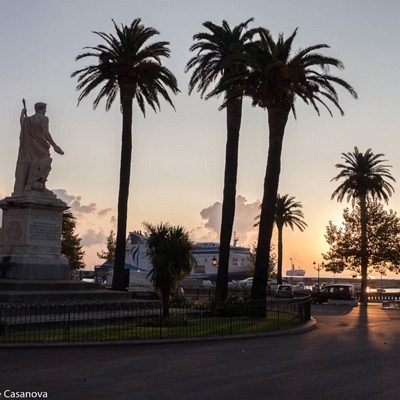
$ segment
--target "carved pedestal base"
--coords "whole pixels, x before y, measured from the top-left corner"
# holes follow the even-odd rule
[[[31,191],[5,198],[0,202],[0,206],[3,210],[2,236],[0,250],[0,279],[56,280],[69,279],[69,267],[68,262],[61,254],[62,212],[68,208],[66,204],[60,200],[50,191],[42,192]]]

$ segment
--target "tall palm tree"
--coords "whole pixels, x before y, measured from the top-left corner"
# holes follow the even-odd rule
[[[232,29],[225,20],[220,26],[208,21],[202,25],[210,31],[192,36],[196,43],[191,46],[190,51],[197,51],[197,55],[190,59],[186,67],[186,72],[194,69],[189,83],[189,94],[196,87],[202,98],[211,85],[217,82],[218,78],[229,76],[236,73],[244,67],[234,60],[241,57],[248,51],[253,37],[258,29],[246,30],[253,17],[245,22],[237,25]],[[236,190],[238,158],[239,135],[242,113],[242,100],[241,96],[227,106],[227,134],[224,185],[222,208],[222,217],[220,235],[220,244],[217,280],[216,285],[215,298],[219,300],[225,300],[227,295],[229,260],[230,247],[235,211]],[[206,100],[213,95],[207,94]]]
[[[125,253],[127,208],[131,165],[133,100],[136,99],[141,111],[145,116],[145,102],[155,111],[160,108],[159,95],[174,107],[167,89],[171,90],[175,95],[178,91],[176,77],[161,63],[161,57],[169,57],[170,53],[167,42],[156,42],[145,45],[148,40],[160,33],[153,28],[143,26],[139,18],[133,21],[129,26],[122,24],[120,28],[113,20],[116,35],[99,32],[93,32],[106,42],[93,47],[84,48],[91,50],[77,56],[76,61],[88,57],[95,57],[99,63],[76,71],[71,76],[78,76],[77,90],[81,90],[78,100],[78,104],[96,88],[102,85],[93,103],[95,109],[98,105],[102,98],[106,98],[106,112],[110,109],[118,93],[120,98],[122,117],[122,138],[118,203],[118,216],[114,274],[112,286],[113,290],[125,290],[129,280],[128,270],[124,270],[125,262]]]
[[[276,43],[267,30],[260,32],[260,40],[245,61],[247,68],[233,76],[222,80],[212,94],[219,94],[229,87],[234,88],[229,93],[223,107],[244,94],[251,97],[253,105],[267,110],[268,114],[269,136],[269,146],[258,238],[255,272],[252,289],[252,300],[264,300],[266,295],[266,285],[269,251],[273,227],[276,200],[279,182],[282,146],[286,125],[290,111],[296,116],[294,107],[296,98],[300,98],[307,104],[311,104],[318,114],[321,104],[332,115],[329,106],[325,103],[329,102],[336,106],[343,116],[343,111],[339,104],[338,95],[334,86],[338,85],[349,91],[353,97],[358,98],[355,90],[343,80],[329,73],[329,67],[344,68],[340,60],[322,55],[316,51],[330,47],[325,44],[319,44],[308,47],[292,55],[292,44],[297,32],[297,28],[286,41],[281,33]]]
[[[168,317],[169,311],[168,307],[170,292],[175,288],[177,284],[188,276],[196,262],[195,258],[191,252],[194,246],[190,240],[187,232],[183,227],[160,223],[159,225],[153,225],[148,223],[144,223],[147,230],[148,236],[147,242],[148,252],[152,266],[148,275],[153,284],[153,286],[161,292],[163,300],[163,316]]]
[[[300,202],[296,202],[294,196],[289,197],[288,193],[282,196],[277,193],[277,197],[275,211],[275,217],[274,221],[278,231],[278,249],[277,272],[277,283],[282,284],[282,271],[283,249],[283,228],[286,226],[290,227],[293,231],[296,226],[302,233],[307,226],[306,222],[303,220],[304,216],[303,212],[299,209],[303,207]],[[259,221],[256,225],[255,226],[259,225]]]
[[[387,180],[395,181],[389,171],[390,165],[382,164],[388,160],[383,160],[384,154],[374,154],[370,148],[364,153],[360,152],[356,146],[353,153],[342,153],[342,158],[345,164],[337,164],[335,167],[341,169],[340,173],[331,180],[337,181],[343,179],[343,181],[333,193],[331,197],[333,200],[335,196],[340,203],[346,197],[347,201],[352,200],[354,205],[354,201],[358,200],[360,206],[361,234],[361,302],[365,304],[367,303],[366,291],[367,285],[368,257],[368,245],[367,230],[368,214],[367,205],[368,201],[376,199],[383,200],[387,203],[394,190],[392,185]]]

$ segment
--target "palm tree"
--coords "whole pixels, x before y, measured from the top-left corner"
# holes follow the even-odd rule
[[[296,226],[302,233],[307,225],[303,220],[304,214],[300,209],[303,205],[299,202],[295,202],[295,197],[287,194],[281,196],[277,193],[277,197],[275,211],[275,222],[278,232],[278,249],[277,272],[277,283],[282,284],[282,271],[283,249],[283,228],[288,225],[293,231]],[[259,225],[258,222],[255,226]]]
[[[180,226],[173,227],[168,224],[153,225],[148,223],[144,223],[147,230],[148,237],[147,241],[148,253],[152,266],[148,275],[155,288],[160,291],[163,299],[163,316],[168,318],[169,310],[168,306],[170,293],[176,286],[181,281],[189,275],[194,265],[196,265],[196,260],[191,252],[194,246],[184,228]]]
[[[125,290],[129,278],[128,271],[124,269],[125,261],[126,226],[132,149],[132,128],[133,102],[135,98],[144,116],[146,103],[155,111],[160,108],[159,95],[174,107],[167,90],[171,90],[175,95],[178,91],[176,77],[161,63],[161,57],[169,57],[170,53],[167,42],[157,42],[145,45],[145,43],[159,32],[153,28],[143,26],[139,18],[133,21],[129,26],[122,23],[120,28],[113,20],[116,35],[99,32],[93,32],[106,42],[95,47],[86,47],[89,51],[77,56],[76,61],[90,56],[97,58],[98,64],[88,66],[74,72],[71,76],[79,76],[77,90],[81,90],[78,100],[78,104],[96,88],[103,85],[93,103],[95,109],[98,105],[102,98],[106,98],[106,112],[110,109],[119,91],[122,116],[122,138],[120,172],[120,180],[118,200],[118,216],[114,274],[112,286],[113,290]]]
[[[279,181],[282,147],[286,124],[291,110],[295,116],[295,98],[300,97],[306,104],[311,104],[319,115],[319,105],[324,106],[332,116],[330,109],[326,103],[328,101],[337,107],[343,116],[343,111],[339,104],[338,95],[334,86],[338,85],[349,91],[353,97],[357,99],[357,94],[351,86],[343,80],[329,73],[329,67],[343,68],[342,62],[337,59],[324,56],[316,51],[330,47],[325,44],[319,44],[311,46],[299,51],[292,56],[292,44],[297,32],[297,28],[286,41],[281,33],[276,43],[272,38],[267,30],[260,31],[260,40],[245,61],[247,68],[243,71],[229,78],[224,78],[212,94],[222,93],[228,86],[234,88],[229,92],[223,107],[244,94],[251,97],[253,105],[267,110],[268,114],[269,136],[269,147],[260,220],[254,280],[252,288],[252,300],[264,300],[266,295],[266,285],[269,251],[273,227],[276,201]]]
[[[337,181],[343,179],[343,181],[333,193],[331,198],[341,202],[346,197],[347,201],[352,200],[353,204],[357,200],[360,206],[361,234],[361,302],[367,304],[366,290],[367,286],[368,260],[367,230],[368,214],[367,205],[368,201],[376,199],[383,200],[387,203],[394,190],[392,185],[387,180],[395,181],[389,171],[390,165],[382,164],[388,160],[383,160],[384,154],[374,154],[370,148],[364,153],[360,152],[356,146],[353,153],[342,153],[342,159],[344,159],[344,164],[337,164],[335,167],[341,169],[341,172],[331,180]]]
[[[282,271],[283,249],[283,226],[289,226],[293,231],[295,226],[297,227],[302,233],[307,225],[303,220],[304,216],[301,210],[302,206],[301,202],[295,202],[295,197],[286,194],[281,197],[278,193],[277,198],[275,212],[275,222],[278,232],[278,256],[277,279],[278,284],[282,284]]]
[[[187,62],[186,72],[194,68],[189,84],[189,95],[196,86],[202,98],[211,85],[216,83],[217,79],[224,76],[230,76],[242,69],[242,65],[234,60],[242,56],[249,48],[253,37],[258,29],[247,30],[247,26],[254,19],[250,18],[245,22],[237,25],[232,29],[225,20],[220,26],[208,21],[202,25],[210,31],[205,33],[198,33],[192,37],[197,42],[191,46],[190,51],[197,51],[196,55]],[[225,300],[227,295],[229,260],[230,247],[235,211],[236,190],[238,159],[239,134],[242,114],[242,97],[236,99],[227,106],[227,134],[225,168],[220,239],[219,262],[215,294],[215,298],[219,300]],[[208,94],[206,100],[213,95]]]

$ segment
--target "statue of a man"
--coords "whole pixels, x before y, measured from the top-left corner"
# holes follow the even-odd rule
[[[40,102],[35,104],[35,114],[28,117],[25,106],[21,112],[20,121],[21,126],[19,151],[15,175],[15,179],[14,194],[17,194],[33,190],[45,191],[45,184],[48,175],[51,169],[50,146],[59,154],[65,154],[62,150],[54,141],[49,131],[49,118],[45,116],[47,104]]]

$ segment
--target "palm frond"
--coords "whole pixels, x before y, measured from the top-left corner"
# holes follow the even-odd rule
[[[98,63],[78,70],[72,73],[70,77],[78,77],[77,90],[81,91],[78,100],[78,104],[94,90],[103,84],[94,100],[93,105],[95,109],[102,99],[106,98],[106,110],[110,109],[119,91],[129,91],[130,95],[140,101],[139,106],[145,116],[145,102],[155,111],[160,108],[159,95],[173,107],[173,103],[168,91],[177,94],[179,91],[176,79],[172,72],[161,64],[162,59],[170,56],[169,42],[163,41],[147,44],[152,37],[160,33],[155,29],[141,25],[141,21],[138,17],[129,25],[118,25],[112,20],[116,34],[110,34],[94,31],[94,33],[102,39],[103,43],[93,47],[87,47],[88,51],[84,52],[76,57],[76,61],[89,57],[97,59]],[[121,82],[125,83],[121,87]]]

